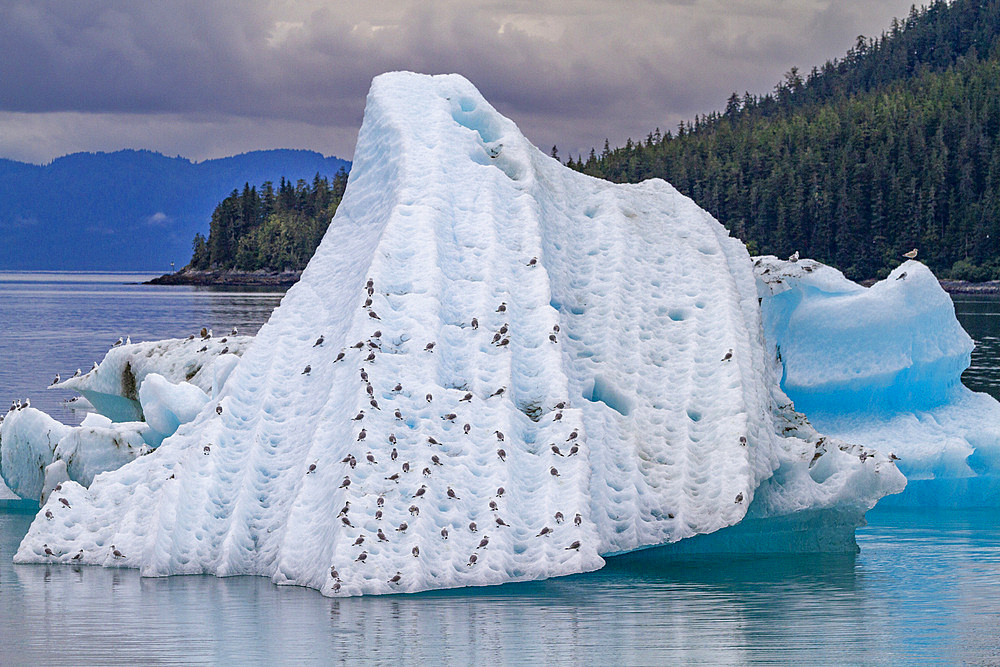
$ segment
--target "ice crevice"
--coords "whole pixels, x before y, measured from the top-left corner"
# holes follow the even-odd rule
[[[706,213],[664,181],[618,186],[573,172],[537,150],[462,77],[392,73],[373,81],[345,197],[312,261],[252,342],[215,396],[154,451],[83,485],[67,480],[50,496],[15,556],[18,562],[73,562],[138,568],[146,576],[192,573],[263,575],[278,583],[313,587],[328,595],[382,594],[539,579],[599,569],[605,556],[685,541],[751,520],[759,526],[825,511],[845,516],[836,538],[814,540],[809,549],[842,549],[877,498],[902,488],[902,476],[884,455],[821,437],[792,408],[779,387],[780,368],[766,350],[752,265],[743,245]]]

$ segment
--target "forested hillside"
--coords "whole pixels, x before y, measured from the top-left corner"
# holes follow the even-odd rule
[[[282,177],[277,188],[268,180],[259,188],[245,184],[242,191],[235,190],[217,206],[211,216],[210,231],[207,239],[200,233],[194,237],[192,258],[188,268],[199,270],[302,270],[310,259],[326,231],[346,188],[348,174],[342,167],[331,180],[316,173],[311,183],[299,179],[295,185]]]
[[[922,259],[941,274],[976,280],[1000,278],[1000,0],[954,0],[916,9],[876,39],[860,38],[845,57],[813,69],[805,78],[793,68],[768,96],[732,95],[724,111],[699,117],[663,135],[658,129],[640,141],[569,160],[569,166],[616,183],[663,177],[712,213],[756,252],[786,255],[795,252],[832,264],[854,279],[882,276],[900,262],[900,254],[917,246]]]

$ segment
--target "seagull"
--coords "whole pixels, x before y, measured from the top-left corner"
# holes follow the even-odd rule
[[[231,336],[235,336],[238,335],[238,330],[236,326],[234,326],[231,330],[230,334]]]
[[[382,334],[382,330],[377,330],[372,334],[372,338],[377,338],[375,339],[381,338]]]
[[[339,488],[346,488],[350,486],[351,482],[350,478],[346,476],[345,477],[342,483]]]
[[[473,396],[471,392],[464,394],[463,398],[459,399],[459,402],[468,402],[472,400]]]
[[[558,471],[555,467],[551,467],[550,470],[550,475],[554,476],[555,477],[559,477],[560,475]]]
[[[365,440],[367,434],[365,429],[363,428],[362,428],[357,437],[357,441],[361,441]]]
[[[311,373],[311,365],[306,365],[303,371],[302,370],[302,374],[307,374]]]
[[[393,481],[398,483],[398,480],[400,476],[398,473],[395,473],[385,478],[386,480]]]
[[[73,377],[80,377],[82,374],[82,372],[80,368],[78,368],[74,374]]]
[[[415,498],[417,498],[423,496],[426,492],[426,485],[421,485],[421,487],[417,490],[413,496]]]
[[[509,345],[510,341],[510,339],[508,338],[504,338],[504,339],[499,342],[497,346],[501,347]]]
[[[429,468],[425,467],[422,471],[422,473],[425,477],[431,475],[431,471]]]
[[[469,434],[471,430],[471,425],[467,423],[463,426],[463,430],[465,434]]]
[[[493,431],[497,437],[498,441],[504,441],[505,437],[503,433],[498,430]]]
[[[565,550],[579,550],[581,546],[581,542],[578,540],[572,543],[572,544],[565,548]]]
[[[71,559],[76,560],[81,560],[83,556],[83,551],[82,549]]]
[[[432,463],[439,466],[443,465],[437,455],[433,455],[431,458]]]
[[[546,526],[547,527],[543,527],[541,531],[535,537],[539,537],[547,535],[551,533],[552,533],[552,529]]]
[[[373,465],[377,464],[377,462],[374,456],[371,451],[368,451],[366,455],[366,459],[368,463]]]
[[[730,361],[733,355],[733,350],[729,349],[722,359],[722,361]]]
[[[490,397],[493,397],[502,395],[505,391],[505,387],[502,386],[497,390],[490,395]]]
[[[430,342],[425,346],[424,350],[427,351],[433,351],[433,350],[435,346],[435,342]]]
[[[578,432],[577,430],[573,430],[567,439],[567,442],[571,441],[577,438],[578,436]]]
[[[340,517],[345,516],[349,511],[350,506],[350,502],[346,501],[344,506],[341,510],[337,517]]]
[[[903,256],[909,259],[916,259],[916,258],[918,254],[918,250],[919,249],[915,248],[910,251],[903,254]]]
[[[369,378],[367,372],[363,368],[359,370],[359,373],[361,380],[367,382]]]
[[[403,420],[403,417],[400,410],[396,409],[398,410],[395,410],[394,415],[397,420]]]
[[[313,347],[319,346],[323,344],[325,339],[323,335],[320,335],[315,342]]]
[[[493,500],[489,501],[489,506],[492,511],[498,511],[498,507],[497,503]]]
[[[579,451],[579,446],[575,443],[571,448],[569,452],[568,456],[572,456],[578,453]]]
[[[471,326],[473,330],[479,329],[478,328],[479,324],[478,319],[474,317],[471,321]]]
[[[398,442],[394,434],[389,434],[388,439],[389,443],[394,445]],[[393,457],[393,460],[395,460],[395,457]]]
[[[341,517],[341,520],[344,525],[350,527],[354,527],[350,520],[347,516],[343,516],[345,517]]]
[[[315,463],[311,464],[310,463],[309,469],[308,467],[307,474],[314,473],[317,467],[317,466]]]
[[[506,303],[502,302],[498,308],[497,307],[496,312],[506,312],[507,308]]]
[[[501,328],[497,331],[501,334],[506,334],[508,330],[509,325],[506,323],[501,326]]]
[[[340,576],[339,573],[334,566],[332,566],[330,572],[332,578],[336,580],[340,580]]]
[[[534,257],[530,259],[526,265],[526,266],[531,267],[533,267],[537,265],[538,261],[537,257]]]
[[[505,491],[504,487],[499,487],[497,490],[496,497],[503,497]]]
[[[476,549],[480,548],[484,548],[488,545],[489,541],[489,537],[484,535],[483,539],[482,539]]]
[[[551,451],[555,454],[559,456],[564,456],[559,449],[555,444],[551,444]]]
[[[383,515],[383,511],[381,510],[377,510],[374,515],[375,520],[381,520]]]
[[[381,528],[379,528],[377,532],[377,537],[379,541],[383,541],[387,542],[389,541],[387,537]]]
[[[433,397],[431,393],[427,393],[425,397],[426,402],[430,403],[433,399]]]
[[[558,342],[557,338],[555,334],[550,334],[548,338],[552,343],[556,343]]]
[[[380,495],[377,499],[377,507],[383,507],[385,501],[384,497]]]
[[[362,551],[355,560],[355,562],[360,562],[364,563],[366,560],[368,555],[366,551]]]
[[[359,546],[363,544],[365,539],[364,535],[360,535],[355,541],[352,545],[353,546]]]
[[[553,421],[559,421],[563,418],[563,413],[561,412],[557,412],[553,418]]]
[[[736,497],[735,499],[735,503],[738,504],[742,503],[744,499],[743,493],[739,493]]]
[[[397,393],[402,391],[402,385],[398,383],[397,384],[393,389],[394,390],[392,391]]]
[[[362,349],[364,346],[364,341],[360,341],[350,347],[357,349]]]
[[[361,409],[353,419],[352,417],[352,421],[358,421],[363,419],[364,417],[364,411],[362,410]]]
[[[449,487],[446,493],[447,497],[452,498],[450,499],[460,500],[460,499],[456,494],[454,490]]]
[[[115,342],[112,347],[117,347],[123,345],[124,341],[122,337],[119,337]]]
[[[453,421],[457,418],[457,414],[453,413],[448,413],[441,418],[448,421]]]
[[[205,445],[203,448],[204,455],[206,455],[206,456],[210,454],[210,445]]]
[[[498,333],[496,333],[491,341],[491,344],[495,344],[501,340],[502,336],[502,334]]]
[[[60,374],[56,373],[55,377],[50,386],[58,384],[61,381]]]
[[[427,437],[427,442],[432,445],[438,445],[441,443],[434,438],[435,437],[430,436]]]
[[[368,362],[374,361],[375,359],[375,353],[371,352],[366,356],[365,360]]]
[[[793,263],[798,261],[800,257],[799,251],[795,251],[790,257],[789,255],[788,261],[793,262]]]
[[[403,473],[408,473],[410,470],[410,466],[409,462],[404,462],[401,467]]]
[[[390,454],[390,458],[393,462],[394,461],[396,460],[398,456],[398,452],[396,448],[394,447],[393,447]]]
[[[420,510],[418,509],[420,508],[415,505],[411,505],[408,510],[412,517],[413,516],[418,516]]]
[[[419,546],[414,546],[411,552],[414,557],[419,557]]]
[[[564,515],[560,512],[556,512],[554,516],[554,518],[557,524],[561,524],[564,520]]]
[[[501,448],[497,450],[497,454],[501,461],[505,461],[506,454],[505,450]]]
[[[113,545],[112,546],[112,555],[116,558],[123,558],[124,556],[122,552]]]
[[[576,526],[580,526],[582,522],[582,518],[581,514],[577,513],[574,518],[574,525]]]
[[[374,312],[376,311],[369,311],[368,316],[373,319],[380,320],[380,317]]]
[[[53,513],[49,510],[46,510],[45,515],[46,518],[50,520],[54,518],[54,517]]]
[[[20,408],[20,409],[29,408],[30,406],[30,397],[26,397]]]
[[[369,297],[367,298],[366,299],[364,305],[366,308],[372,305],[372,299],[373,298]]]
[[[339,362],[339,361],[343,360],[345,356],[345,352],[339,352],[333,363]]]
[[[509,525],[505,523],[503,519],[498,517],[495,520],[497,526],[504,527],[509,527]]]
[[[448,540],[448,532],[447,528],[442,528],[440,532],[442,539]]]
[[[396,528],[396,532],[404,532],[407,530],[408,526],[407,522],[403,522],[399,524],[400,525]]]
[[[470,522],[469,526],[469,530],[472,532],[477,532],[477,526],[475,522]]]
[[[553,332],[558,333],[560,330],[560,328],[558,324],[554,324],[552,328]]]
[[[472,554],[469,559],[469,561],[467,565],[471,567],[475,565],[478,559],[476,554]]]

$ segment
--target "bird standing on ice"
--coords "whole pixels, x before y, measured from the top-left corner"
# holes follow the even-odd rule
[[[916,258],[918,254],[918,250],[919,249],[915,248],[910,251],[903,254],[903,256],[909,259],[916,259]]]

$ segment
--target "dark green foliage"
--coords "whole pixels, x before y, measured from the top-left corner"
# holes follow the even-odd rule
[[[731,95],[723,112],[695,118],[694,123],[681,123],[676,134],[651,133],[645,141],[590,154],[587,160],[570,161],[570,167],[621,183],[663,177],[710,212],[758,252],[787,255],[795,251],[835,266],[854,279],[882,276],[901,261],[900,254],[917,246],[921,259],[942,275],[1000,279],[1000,4],[1000,0],[937,1],[911,14],[877,39],[860,38],[845,58],[812,70],[804,79],[794,67],[771,94],[760,97]]]
[[[244,271],[265,270],[301,270],[311,258],[327,229],[346,188],[347,172],[342,168],[331,181],[317,173],[311,184],[302,179],[294,184],[282,178],[277,188],[270,182],[266,182],[258,189],[246,183],[242,191],[235,190],[217,206],[212,215],[208,240],[199,234],[194,238],[192,259],[189,268],[201,270],[235,269]]]

